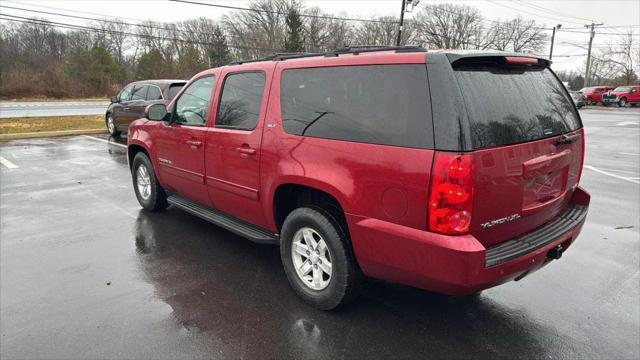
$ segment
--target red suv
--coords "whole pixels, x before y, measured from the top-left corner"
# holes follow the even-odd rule
[[[584,134],[580,118],[571,98],[545,59],[503,54],[429,51],[414,46],[376,49],[346,49],[324,54],[281,55],[261,61],[245,62],[208,70],[196,75],[167,107],[160,103],[146,108],[147,119],[139,119],[130,125],[128,155],[136,196],[144,209],[159,212],[170,204],[259,243],[279,244],[285,273],[296,294],[321,309],[333,309],[353,298],[364,275],[452,295],[470,294],[529,274],[560,256],[574,242],[585,220],[590,197],[578,184],[583,166]]]
[[[633,107],[640,103],[640,85],[633,86],[622,86],[618,87],[613,90],[602,96],[602,101],[603,105],[616,104],[620,107],[624,107],[628,104]]]
[[[592,87],[585,87],[579,91],[586,99],[587,105],[597,105],[597,103],[602,102],[603,95],[609,91],[615,88],[611,86],[594,86]]]

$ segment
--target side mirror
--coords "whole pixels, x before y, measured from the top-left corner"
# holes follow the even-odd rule
[[[165,105],[160,103],[156,104],[154,104],[150,105],[145,108],[145,117],[150,120],[159,121],[164,120],[168,113]]]
[[[119,102],[119,100],[118,96],[114,96],[112,97],[111,98],[111,103],[115,103]]]

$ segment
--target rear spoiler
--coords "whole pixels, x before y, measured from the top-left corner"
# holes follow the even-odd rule
[[[552,63],[547,59],[531,55],[514,53],[479,53],[450,53],[446,54],[447,57],[452,66],[456,66],[476,64],[512,65],[531,66],[537,66],[548,67]]]

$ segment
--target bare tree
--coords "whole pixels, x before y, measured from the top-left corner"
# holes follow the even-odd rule
[[[422,8],[414,17],[412,21],[415,31],[415,39],[428,47],[454,49],[465,49],[476,48],[482,27],[482,18],[477,8],[465,5],[445,4],[429,5]]]
[[[514,19],[495,23],[487,30],[485,38],[487,39],[482,48],[491,48],[502,51],[525,52],[533,52],[542,50],[546,43],[547,38],[542,25],[538,24],[533,20],[526,20],[519,16]]]

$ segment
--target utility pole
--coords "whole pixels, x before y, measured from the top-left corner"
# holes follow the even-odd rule
[[[405,12],[412,12],[413,9],[417,6],[420,1],[421,0],[401,0],[402,3],[401,8],[401,12],[400,16],[398,32],[397,35],[396,46],[400,46],[403,27],[404,17]]]
[[[396,46],[400,46],[401,42],[401,36],[403,28],[404,15],[405,11],[406,0],[401,0],[402,4],[401,7],[401,11],[399,25],[397,36]]]
[[[592,45],[593,39],[595,35],[595,27],[600,26],[605,24],[602,23],[596,24],[592,22],[593,23],[584,25],[585,27],[590,29],[590,37],[588,49],[587,60],[586,68],[585,81],[585,87],[590,85],[590,81],[591,73],[590,75],[591,65],[591,55]]]
[[[558,24],[552,28],[552,34],[550,50],[549,60],[551,60],[552,59],[554,43],[555,36],[556,30],[558,30],[561,28],[562,24]]]

